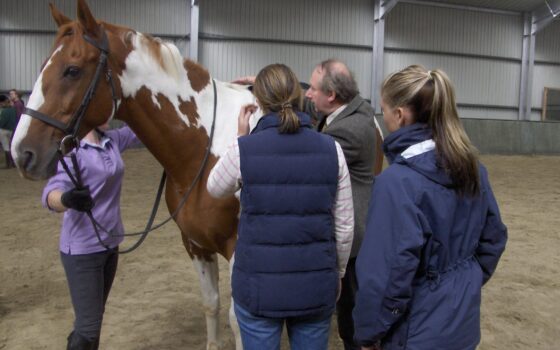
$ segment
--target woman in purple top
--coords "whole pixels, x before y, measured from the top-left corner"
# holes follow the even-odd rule
[[[64,212],[59,245],[62,263],[65,270],[75,315],[74,329],[69,335],[67,349],[98,349],[101,326],[105,304],[116,272],[118,260],[118,246],[123,239],[123,228],[120,212],[120,195],[124,169],[121,153],[126,149],[141,143],[128,127],[110,130],[105,126],[103,131],[97,129],[90,132],[82,139],[77,157],[85,189],[76,189],[61,165],[59,163],[57,174],[50,179],[43,191],[42,200],[44,206],[55,212]],[[104,245],[99,242],[91,222],[85,212],[89,210],[92,212],[94,218],[107,230],[115,233],[114,237],[100,229],[100,235]],[[71,171],[75,173],[71,162],[67,161]],[[110,247],[108,251],[103,245]]]

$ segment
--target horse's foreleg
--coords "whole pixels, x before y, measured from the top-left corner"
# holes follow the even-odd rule
[[[243,350],[240,333],[240,329],[237,320],[234,310],[234,301],[232,296],[231,298],[231,302],[229,310],[229,318],[230,326],[234,335],[235,340],[236,350]],[[232,255],[232,256],[229,262],[230,276],[231,278],[232,273],[235,255]]]
[[[218,283],[219,277],[219,271],[218,267],[217,254],[212,254],[212,255],[201,258],[195,256],[193,259],[194,266],[198,274],[200,282],[203,303],[206,320],[207,332],[207,350],[218,350],[220,346],[219,333],[219,287]]]

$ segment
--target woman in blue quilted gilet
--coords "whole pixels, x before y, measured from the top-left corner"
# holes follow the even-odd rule
[[[330,322],[339,290],[340,279],[344,276],[352,242],[353,228],[353,206],[349,174],[341,148],[331,137],[313,130],[310,117],[300,111],[303,97],[298,78],[286,65],[274,64],[263,68],[257,75],[253,90],[258,105],[265,114],[249,134],[249,118],[258,106],[254,105],[244,106],[239,113],[238,139],[219,160],[210,175],[207,186],[211,195],[218,197],[232,195],[240,189],[241,209],[232,275],[232,293],[235,312],[240,328],[244,350],[279,349],[283,326],[287,327],[291,350],[327,350]]]
[[[479,163],[476,151],[462,127],[456,107],[454,90],[448,76],[441,70],[429,71],[420,66],[411,66],[389,76],[382,86],[382,105],[386,127],[390,134],[385,140],[383,146],[390,165],[375,181],[367,220],[365,237],[357,259],[358,292],[353,314],[355,322],[355,337],[362,349],[455,350],[474,350],[480,340],[480,315],[481,289],[491,276],[505,247],[508,232],[501,220],[497,204],[491,189],[486,169]]]

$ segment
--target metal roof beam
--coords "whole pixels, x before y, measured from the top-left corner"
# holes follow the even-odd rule
[[[383,19],[384,19],[387,14],[396,6],[399,0],[384,0],[381,5],[380,12],[380,18]]]
[[[532,12],[532,23],[531,34],[535,35],[537,33],[543,29],[555,20],[559,16],[560,12],[560,4],[558,3],[555,4],[548,0],[544,0],[544,4],[540,6]]]
[[[444,3],[434,1],[414,0],[400,0],[401,3],[407,3],[421,5],[436,7],[448,8],[462,10],[463,10],[492,13],[496,14],[507,15],[519,16],[522,14],[517,11],[505,10],[473,6]]]

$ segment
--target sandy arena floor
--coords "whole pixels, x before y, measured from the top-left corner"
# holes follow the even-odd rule
[[[483,289],[481,350],[502,349],[554,350],[560,348],[560,179],[560,157],[484,156],[483,161],[489,169],[490,176],[510,237],[506,251],[494,277]],[[15,170],[0,169],[0,282],[0,349],[64,349],[66,337],[72,326],[73,314],[58,251],[58,235],[60,216],[51,214],[40,206],[40,196],[44,182],[31,182],[21,179]],[[118,273],[108,302],[101,343],[101,349],[205,349],[205,322],[196,274],[182,244],[178,229],[171,223],[150,236],[142,247],[134,253],[121,257]],[[160,167],[146,150],[131,150],[124,154],[127,167],[122,200],[123,220],[128,231],[142,229],[148,216],[161,172]],[[229,304],[229,279],[227,262],[222,258],[220,262],[221,312],[223,349],[234,349],[233,337],[226,323]],[[333,327],[329,349],[342,349]]]

